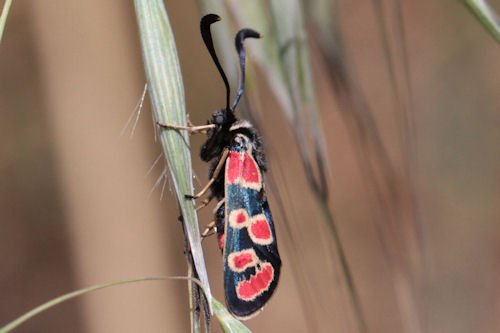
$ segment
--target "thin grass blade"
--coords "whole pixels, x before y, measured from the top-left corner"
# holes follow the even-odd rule
[[[466,6],[476,17],[484,27],[497,42],[500,42],[500,19],[488,3],[487,1],[483,0],[461,0]]]
[[[0,328],[0,333],[6,333],[11,331],[19,326],[23,323],[44,311],[49,309],[66,301],[91,292],[110,287],[137,282],[146,281],[178,279],[189,279],[185,277],[152,276],[154,277],[140,277],[106,283],[96,285],[71,292],[55,298],[46,302],[26,313],[4,326]]]
[[[164,123],[186,126],[187,122],[183,85],[174,37],[163,1],[159,0],[135,0],[135,5],[145,70],[155,120]],[[197,217],[193,200],[184,198],[186,194],[192,194],[194,189],[192,181],[193,177],[189,141],[189,136],[186,131],[166,130],[159,127],[158,132],[169,169],[169,174],[180,209],[195,267],[206,294],[208,304],[211,304],[211,296],[201,243]]]
[[[225,333],[252,333],[249,329],[233,316],[229,312],[223,305],[214,298],[212,298],[212,304],[214,311],[216,317]]]
[[[12,0],[5,0],[1,15],[0,16],[0,44],[2,41],[2,39],[6,23],[7,18],[12,2]]]

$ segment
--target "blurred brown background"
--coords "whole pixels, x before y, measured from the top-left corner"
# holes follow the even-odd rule
[[[14,2],[0,49],[0,326],[47,300],[73,290],[100,283],[143,275],[186,275],[186,266],[176,204],[168,189],[160,202],[160,189],[150,194],[163,165],[146,174],[161,150],[155,139],[148,105],[144,111],[133,139],[119,135],[140,96],[145,83],[132,1],[52,1],[31,0]],[[353,151],[359,148],[353,141],[318,55],[312,55],[317,91],[331,170],[330,203],[357,289],[369,332],[492,332],[500,330],[500,172],[500,97],[500,48],[457,0],[406,2],[403,9],[417,152],[415,192],[418,202],[419,233],[418,276],[414,277],[415,299],[419,328],[403,322],[400,294],[384,252],[391,237],[380,238],[372,221],[375,200],[368,195],[362,180],[364,176]],[[262,92],[260,104],[268,108],[261,129],[267,142],[274,182],[289,195],[281,199],[296,218],[289,222],[292,233],[287,232],[278,209],[275,215],[284,267],[279,289],[263,313],[246,323],[254,332],[357,332],[339,264],[329,254],[332,246],[322,223],[315,223],[318,208],[311,196],[291,134],[271,97]],[[22,325],[17,332],[188,332],[189,324],[186,283],[179,281],[159,281],[120,286],[95,292],[49,310]],[[378,28],[375,1],[338,2],[345,49],[373,111],[384,144],[397,171],[403,159],[398,140],[397,107]],[[224,89],[199,37],[198,24],[201,15],[193,1],[165,1],[176,38],[186,92],[187,109],[194,123],[202,124],[224,102]],[[203,243],[214,296],[223,301],[220,254],[213,238]],[[308,288],[295,278],[293,268],[298,250],[314,269],[303,273],[309,280]],[[194,167],[199,177],[197,187],[206,181],[206,168],[196,156],[202,137],[193,140]],[[384,0],[390,46],[394,48],[394,5]],[[209,208],[199,216],[201,222],[211,220]],[[303,303],[304,292],[314,297],[314,304]],[[271,194],[271,205],[277,205],[275,196]]]

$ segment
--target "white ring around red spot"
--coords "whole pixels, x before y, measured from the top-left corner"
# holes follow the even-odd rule
[[[230,151],[230,152],[226,166],[226,184],[238,184],[243,187],[253,189],[257,191],[260,191],[262,187],[262,178],[259,166],[258,165],[250,153],[241,153],[234,151]]]
[[[243,160],[242,177],[240,184],[244,187],[250,188],[255,190],[260,191],[262,187],[261,173],[257,164],[253,157],[248,153],[246,153]]]
[[[235,209],[230,212],[229,217],[229,226],[236,229],[241,229],[248,226],[250,222],[249,221],[248,213],[247,213],[246,209],[240,208],[242,209]]]
[[[247,268],[255,266],[258,264],[259,260],[254,250],[255,249],[246,249],[241,251],[237,252],[230,253],[227,258],[227,262],[229,267],[231,271],[239,273],[245,271]]]
[[[247,227],[248,233],[252,241],[257,244],[262,245],[269,245],[273,243],[274,239],[271,231],[269,222],[267,219],[266,215],[262,214],[257,214],[259,215],[252,216],[249,223]]]
[[[250,276],[249,280],[243,280],[238,282],[236,286],[236,294],[239,299],[246,301],[252,301],[254,300],[268,290],[274,278],[274,269],[270,263],[266,262],[261,264],[260,269],[256,269],[256,274]]]

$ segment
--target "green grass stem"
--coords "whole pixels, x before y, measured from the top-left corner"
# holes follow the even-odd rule
[[[498,16],[491,7],[486,0],[463,0],[462,1],[466,6],[476,17],[483,26],[497,42],[500,42],[500,20]]]
[[[2,41],[2,39],[5,27],[8,14],[13,0],[5,0],[4,5],[0,18],[0,44]]]
[[[187,122],[182,77],[173,32],[162,0],[135,0],[135,6],[144,65],[154,117],[156,121],[169,124],[186,126]],[[184,225],[197,274],[203,286],[209,304],[211,304],[211,296],[201,243],[197,216],[193,199],[185,199],[185,194],[192,194],[194,189],[192,181],[193,176],[188,132],[165,129],[157,126],[158,133],[169,168],[169,174],[180,209]]]

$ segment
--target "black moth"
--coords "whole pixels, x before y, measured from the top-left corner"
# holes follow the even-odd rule
[[[266,171],[266,159],[264,153],[262,139],[258,132],[248,121],[236,119],[235,109],[244,90],[245,72],[245,52],[243,44],[246,38],[260,38],[260,34],[251,29],[243,29],[238,32],[235,39],[236,50],[240,59],[241,76],[240,87],[231,108],[229,104],[230,96],[229,83],[216,55],[209,26],[221,19],[213,13],[203,17],[200,24],[202,38],[224,82],[226,89],[226,107],[215,112],[206,125],[185,127],[165,124],[158,125],[170,129],[187,130],[193,133],[206,133],[208,137],[200,152],[201,159],[211,163],[208,184],[196,195],[188,197],[197,199],[210,189],[211,193],[199,208],[206,206],[215,197],[218,203],[215,209],[215,222],[211,227],[216,229],[220,247],[223,253],[224,265],[224,286],[226,302],[230,311],[239,319],[247,319],[258,313],[273,294],[279,279],[281,263],[277,247],[275,231],[262,180],[262,173]]]

